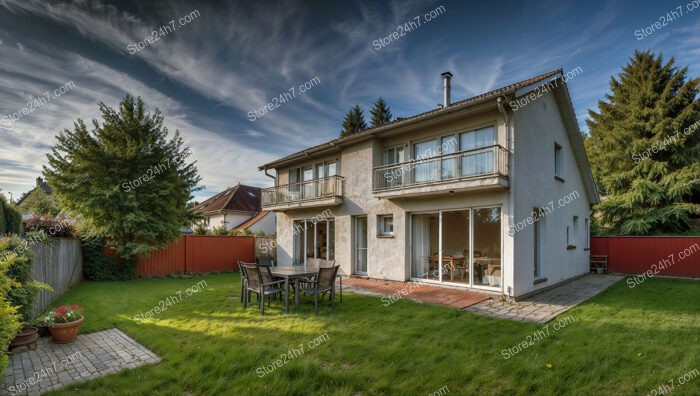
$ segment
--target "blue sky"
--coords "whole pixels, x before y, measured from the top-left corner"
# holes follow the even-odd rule
[[[357,102],[367,111],[378,96],[384,97],[396,117],[406,117],[435,107],[441,100],[441,72],[452,71],[453,101],[459,100],[561,67],[568,71],[580,67],[582,72],[568,83],[582,131],[588,114],[606,94],[610,77],[617,73],[636,49],[651,49],[676,58],[678,66],[689,66],[689,76],[700,75],[700,9],[688,10],[689,1],[641,1],[579,2],[562,0],[540,1],[287,1],[173,1],[141,2],[0,0],[0,189],[17,197],[32,187],[59,130],[70,128],[77,118],[89,120],[97,116],[98,101],[114,106],[127,94],[142,97],[150,108],[161,108],[171,131],[179,130],[193,152],[206,189],[199,196],[208,196],[238,182],[265,187],[273,181],[256,170],[264,162],[337,137],[344,114]],[[418,17],[422,24],[378,50],[372,43]],[[248,116],[294,86],[295,97],[254,121]],[[1,117],[20,112],[29,101],[49,91],[51,99],[11,123]],[[173,21],[177,28],[135,52],[129,45],[146,40],[152,31]],[[667,23],[640,41],[634,31],[655,24],[663,15]],[[318,77],[315,86],[302,94],[297,87]],[[71,82],[74,86],[58,97],[51,93]],[[425,14],[442,7],[433,20],[426,21]],[[665,17],[679,6],[684,15]],[[191,17],[180,26],[180,18]]]

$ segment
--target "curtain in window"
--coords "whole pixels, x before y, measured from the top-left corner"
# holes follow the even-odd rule
[[[415,183],[434,181],[438,179],[438,161],[425,161],[426,159],[431,158],[437,155],[437,149],[438,139],[428,141],[414,144],[414,158],[417,160],[424,160],[424,161],[416,164],[414,172]]]
[[[418,214],[412,216],[412,240],[413,244],[412,265],[412,276],[418,278],[425,277],[429,270],[430,244],[430,223],[429,225],[430,216],[426,214]]]
[[[494,152],[490,150],[486,151],[477,151],[466,153],[462,156],[462,176],[471,176],[492,173],[494,170]],[[495,143],[494,132],[494,127],[488,127],[460,134],[460,148],[462,151],[473,150],[494,145]]]

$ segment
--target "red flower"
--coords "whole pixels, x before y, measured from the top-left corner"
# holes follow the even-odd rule
[[[62,313],[66,313],[67,311],[66,307],[64,306],[62,306],[61,305],[60,310]]]
[[[59,319],[60,318],[62,317],[62,313],[58,312],[60,313],[56,313],[56,315]]]
[[[75,310],[78,309],[78,306],[74,304],[71,306],[71,309]]]

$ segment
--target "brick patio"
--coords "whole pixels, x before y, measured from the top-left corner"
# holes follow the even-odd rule
[[[467,308],[468,311],[481,315],[526,322],[546,323],[557,316],[590,299],[625,277],[614,275],[593,275],[589,274],[564,284],[518,301],[513,301],[502,299],[493,299],[476,304]]]
[[[43,337],[37,340],[37,351],[26,351],[10,356],[10,362],[4,373],[0,395],[37,395],[75,383],[100,377],[130,368],[135,368],[145,364],[159,362],[160,358],[156,355],[118,329],[112,329],[93,333],[79,335],[75,342],[68,344],[55,344],[50,341],[50,337]]]
[[[488,294],[475,292],[467,290],[427,284],[423,283],[418,284],[410,283],[359,278],[352,277],[343,279],[343,289],[351,292],[379,296],[389,296],[398,293],[401,297],[415,301],[443,305],[454,308],[461,309],[482,302],[492,297]],[[403,289],[405,295],[400,294]]]
[[[588,300],[624,278],[623,276],[609,275],[587,275],[518,301],[507,300],[498,294],[490,294],[424,283],[414,286],[407,282],[386,281],[352,277],[343,279],[343,289],[346,291],[382,297],[389,296],[399,293],[401,297],[415,301],[443,305],[454,308],[467,310],[480,315],[525,322],[545,323],[553,319],[557,316]],[[400,294],[403,289],[405,295]]]

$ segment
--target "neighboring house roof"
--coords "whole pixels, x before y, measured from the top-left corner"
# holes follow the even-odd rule
[[[329,149],[338,148],[342,145],[369,137],[384,131],[390,130],[398,127],[414,123],[466,108],[500,96],[506,94],[513,94],[519,89],[536,84],[545,80],[562,74],[562,69],[560,68],[544,74],[515,83],[472,97],[456,102],[452,103],[447,107],[440,107],[412,116],[404,118],[397,118],[393,121],[378,127],[372,128],[341,138],[337,138],[325,143],[300,151],[266,164],[259,167],[259,170],[272,169],[297,159],[306,157],[309,155]]]
[[[16,201],[17,206],[21,205],[24,201],[31,193],[40,188],[41,188],[46,195],[50,195],[52,194],[52,190],[51,188],[46,181],[45,181],[40,177],[39,176],[36,180],[35,188],[34,188],[27,192],[22,195],[17,202]]]
[[[251,218],[233,228],[239,230],[244,230],[251,227],[259,221],[263,219],[267,214],[272,213],[269,211],[261,211]]]
[[[209,214],[225,212],[243,212],[256,213],[261,210],[261,188],[238,184],[235,186],[227,189],[221,192],[193,207],[193,211],[204,214]]]

